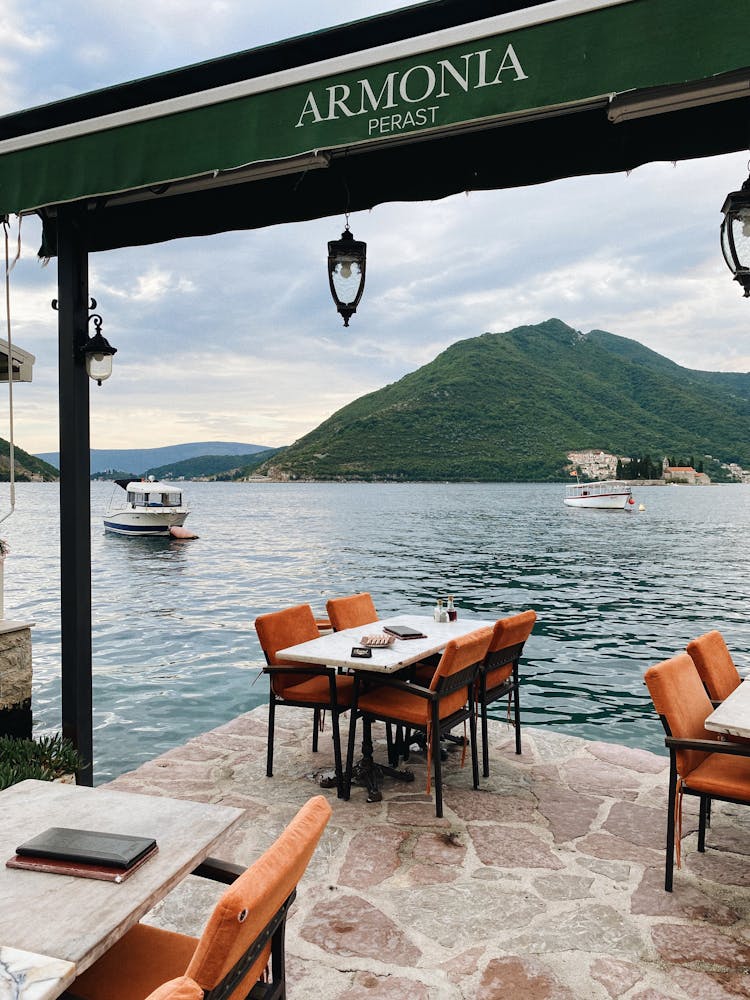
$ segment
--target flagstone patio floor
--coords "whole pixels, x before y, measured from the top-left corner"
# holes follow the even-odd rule
[[[663,891],[668,758],[613,744],[580,740],[539,727],[523,729],[523,755],[514,754],[512,731],[502,723],[491,724],[491,777],[472,790],[470,761],[461,769],[459,752],[451,752],[444,766],[444,818],[436,820],[433,801],[425,794],[425,757],[412,754],[413,784],[384,780],[382,803],[366,804],[364,788],[354,787],[349,802],[338,800],[334,790],[324,791],[334,813],[302,883],[287,926],[288,999],[359,1000],[724,1000],[750,995],[750,810],[715,802],[704,855],[696,852],[697,801],[686,796],[682,869],[675,872],[674,893]],[[311,713],[290,708],[278,711],[274,778],[265,777],[266,709],[258,708],[114,780],[111,787],[242,807],[246,815],[224,843],[220,856],[247,866],[270,844],[301,805],[319,790],[315,778],[333,766],[330,727],[321,736],[319,754],[311,754]],[[220,889],[192,876],[149,915],[149,922],[198,935]]]

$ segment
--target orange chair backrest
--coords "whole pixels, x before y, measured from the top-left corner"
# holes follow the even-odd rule
[[[486,627],[449,641],[435,670],[430,686],[430,690],[437,690],[443,677],[448,677],[472,665],[480,663],[485,656],[492,633],[491,629]],[[467,699],[466,689],[460,689],[447,695],[441,701],[440,712],[441,718],[461,709]]]
[[[184,976],[172,980],[164,984],[151,993],[145,1000],[202,1000],[204,993],[203,989],[193,980]]]
[[[694,663],[711,699],[717,701],[722,701],[738,687],[741,682],[741,678],[722,635],[719,631],[714,630],[688,642],[687,651]]]
[[[246,952],[301,879],[332,812],[330,805],[323,796],[315,796],[304,805],[271,847],[229,887],[219,900],[200,939],[186,973],[206,991],[215,988]],[[230,1000],[245,998],[263,973],[268,959],[270,944],[230,996]]]
[[[523,646],[534,628],[537,617],[535,610],[528,610],[517,614],[498,620],[493,629],[487,654],[488,659],[487,684],[488,689],[498,686],[509,677],[513,668],[512,662],[492,669],[491,664],[491,654],[510,647]]]
[[[644,678],[657,713],[665,719],[672,737],[688,739],[718,739],[717,734],[705,729],[704,723],[713,708],[691,657],[685,651],[648,669]],[[677,771],[684,779],[708,756],[706,752],[690,750],[678,750],[676,756]]]
[[[372,623],[378,621],[378,615],[370,593],[360,593],[351,596],[330,599],[326,605],[326,610],[334,630],[338,631]]]
[[[302,643],[319,637],[319,631],[311,607],[306,603],[259,616],[255,621],[256,632],[268,663],[275,666],[287,664],[298,669],[301,664],[277,658],[278,650]],[[304,681],[315,675],[300,673],[292,674],[271,674],[272,690],[281,698],[287,688]]]

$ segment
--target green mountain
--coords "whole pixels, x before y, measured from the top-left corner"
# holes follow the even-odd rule
[[[59,477],[59,471],[47,462],[31,455],[16,445],[14,451],[15,480],[19,482],[30,481],[57,481]],[[7,440],[0,438],[0,481],[5,482],[9,481],[10,475],[10,446]]]
[[[565,478],[566,451],[598,448],[622,455],[709,454],[750,468],[750,374],[701,372],[687,369],[629,339],[598,330],[583,335],[555,318],[537,325],[519,327],[505,333],[490,333],[455,343],[430,363],[395,383],[355,400],[260,468],[266,475],[308,479],[536,481]]]
[[[146,476],[153,475],[158,479],[174,479],[178,478],[191,479],[234,479],[247,474],[273,455],[279,449],[263,449],[256,454],[222,455],[217,454],[198,456],[169,464],[147,469]]]

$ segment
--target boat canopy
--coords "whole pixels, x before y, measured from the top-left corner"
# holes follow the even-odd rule
[[[114,482],[123,489],[129,492],[145,494],[152,493],[166,493],[180,495],[182,491],[179,486],[170,483],[166,483],[153,480],[118,479]]]
[[[38,212],[44,221],[42,256],[57,253],[57,207],[72,202],[84,212],[87,249],[99,250],[366,210],[386,201],[432,200],[462,191],[506,188],[584,174],[627,170],[653,160],[677,160],[745,149],[750,105],[750,4],[745,0],[475,0],[437,0],[13,114],[0,119],[0,214]]]

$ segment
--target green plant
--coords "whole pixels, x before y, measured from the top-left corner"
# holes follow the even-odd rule
[[[35,739],[23,739],[0,735],[0,790],[20,781],[31,778],[50,781],[67,774],[75,773],[82,765],[82,760],[78,752],[70,741],[58,734]]]

